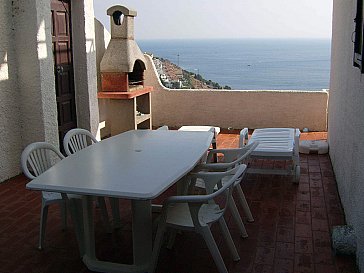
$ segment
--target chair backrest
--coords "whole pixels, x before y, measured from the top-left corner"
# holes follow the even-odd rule
[[[241,148],[245,146],[246,144],[247,146],[248,140],[248,128],[245,128],[241,130],[239,136],[239,148]]]
[[[221,194],[221,191],[225,191],[229,186],[230,184],[234,182],[241,177],[246,169],[246,165],[242,164],[226,171],[222,172],[209,172],[203,171],[196,173],[191,173],[189,176],[191,180],[199,180],[204,182],[206,190],[207,196],[209,196],[213,193],[217,196]],[[234,181],[230,180],[234,177]],[[215,196],[210,198],[211,199],[215,198]],[[221,181],[224,180],[224,183]],[[219,189],[216,191],[214,190]]]
[[[237,179],[242,176],[246,168],[246,165],[239,165],[234,168],[224,172],[205,172],[191,173],[190,175],[192,179],[200,179],[204,180],[206,187],[210,187],[213,189],[217,184],[221,182],[224,177],[229,177],[219,189],[215,191],[211,190],[206,192],[211,192],[210,194],[204,195],[175,196],[167,199],[167,203],[185,202],[189,204],[190,211],[194,222],[195,226],[199,223],[198,218],[199,210],[203,204],[209,203],[212,204],[218,204],[220,209],[214,209],[214,214],[219,216],[218,218],[222,217],[225,212],[232,194],[234,184]]]
[[[56,147],[51,144],[44,142],[37,142],[30,144],[26,147],[22,153],[21,158],[21,166],[24,173],[28,178],[33,179],[41,174],[52,166],[53,160],[52,156],[56,156],[56,158],[63,159],[64,157],[61,153]]]
[[[245,163],[247,163],[247,161],[249,158],[251,154],[259,144],[259,142],[253,142],[253,143],[246,145],[245,146],[241,148],[241,152],[236,160],[236,164]]]
[[[169,130],[169,127],[167,125],[163,125],[165,126],[162,126],[156,129],[157,130]]]
[[[212,164],[216,166],[216,168],[223,167],[226,169],[234,167],[239,164],[244,163],[246,163],[250,156],[250,155],[255,149],[258,146],[259,142],[253,142],[253,143],[246,145],[245,146],[241,148],[225,149],[220,150],[223,156],[222,161],[220,161],[216,163],[212,163],[213,157],[213,150],[212,149],[206,161],[209,165],[209,166],[213,168]]]
[[[77,128],[69,131],[68,131],[63,140],[63,146],[65,151],[67,155],[70,155],[77,152],[94,143],[98,142],[94,136],[87,130],[78,128]]]

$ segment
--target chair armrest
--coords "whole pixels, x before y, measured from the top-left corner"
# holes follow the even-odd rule
[[[240,177],[241,177],[244,172],[246,168],[246,165],[241,165],[225,172],[201,172],[189,175],[193,178],[200,178],[210,180],[216,184],[216,182],[221,181],[222,178],[226,176],[230,176],[229,181],[223,184],[221,188],[216,191],[206,195],[192,195],[174,196],[170,197],[164,201],[163,206],[162,213],[163,217],[165,217],[168,206],[172,204],[181,203],[189,203],[190,210],[196,211],[195,216],[196,216],[199,209],[202,205],[208,202],[213,199],[227,190],[229,190],[229,196],[231,195],[234,182]],[[194,213],[191,211],[191,215]]]
[[[210,150],[206,161],[207,163],[211,163],[213,159],[213,155],[220,153],[224,155],[225,160],[229,161],[224,163],[228,163],[234,160],[231,158],[233,158],[239,155],[242,151],[240,148],[234,148],[230,149],[214,149]]]
[[[295,129],[295,137],[298,137],[299,138],[301,133],[299,129],[297,129],[299,128]]]
[[[239,136],[239,147],[241,148],[245,146],[246,144],[247,146],[248,140],[248,128],[245,128],[241,130]]]
[[[181,196],[172,196],[165,200],[164,205],[168,205],[176,203],[201,203],[201,204],[205,203],[209,200],[211,199],[210,195],[185,195]]]
[[[194,172],[196,172],[204,170],[209,170],[224,171],[229,169],[235,166],[235,163],[233,162],[231,163],[203,163],[198,165],[194,170]]]

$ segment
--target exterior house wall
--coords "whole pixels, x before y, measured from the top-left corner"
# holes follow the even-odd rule
[[[229,91],[193,90],[178,90],[168,89],[162,86],[158,77],[153,63],[150,56],[146,56],[147,61],[146,80],[146,85],[150,85],[154,87],[152,94],[152,102],[153,126],[168,125],[174,127],[179,127],[183,125],[213,125],[225,128],[231,127],[238,129],[246,127],[252,128],[273,127],[288,127],[303,128],[307,127],[313,131],[326,131],[327,127],[327,107],[328,93],[324,91],[268,91],[256,90],[252,91],[240,90]]]
[[[72,2],[72,14],[73,50],[76,98],[77,118],[78,127],[84,128],[91,131],[95,135],[97,134],[99,125],[99,113],[97,97],[97,80],[96,55],[94,17],[93,2],[92,0],[87,0],[81,1],[77,0]]]
[[[17,70],[21,112],[23,146],[36,141],[45,141],[58,145],[57,111],[55,106],[56,102],[53,66],[53,60],[51,32],[50,4],[49,0],[39,0],[33,1],[19,0],[14,2],[13,10],[14,16],[15,48],[17,59],[16,66]]]
[[[364,107],[364,76],[358,68],[353,67],[353,51],[352,34],[354,30],[354,19],[356,15],[356,0],[345,1],[339,0],[334,0],[333,19],[332,53],[331,62],[331,73],[328,127],[330,151],[330,155],[337,181],[342,204],[345,212],[347,223],[353,226],[357,237],[357,262],[362,273],[364,271],[364,182]]]
[[[21,125],[21,117],[19,101],[20,99],[19,90],[17,82],[17,75],[15,49],[15,40],[13,28],[12,13],[13,7],[11,1],[5,0],[0,0],[0,58],[0,181],[5,180],[19,173],[19,156],[22,150]]]
[[[50,0],[36,0],[32,1],[22,0],[7,1],[0,0],[1,7],[0,16],[0,111],[0,161],[0,182],[5,180],[21,172],[19,161],[23,148],[31,142],[44,141],[58,145],[58,125],[52,45]],[[73,46],[75,78],[76,103],[78,118],[78,126],[91,130],[95,135],[98,128],[98,112],[96,78],[96,58],[94,36],[94,29],[93,0],[77,1],[71,1],[73,14],[72,28],[73,32]]]

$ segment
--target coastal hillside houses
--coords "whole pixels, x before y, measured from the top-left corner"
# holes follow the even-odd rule
[[[160,58],[152,57],[153,58],[153,62],[162,84],[166,87],[168,88],[175,89],[180,89],[184,87],[182,82],[183,80],[183,76],[182,69],[178,68],[168,61]]]
[[[183,69],[177,65],[166,59],[155,57],[152,54],[152,58],[155,68],[163,86],[173,89],[226,89],[228,90],[232,89],[228,86],[221,86],[217,83],[210,80],[204,79],[199,73],[195,73],[187,71]]]
[[[0,99],[0,181],[3,182],[21,173],[19,161],[22,150],[31,142],[46,141],[58,146],[66,131],[77,126],[90,130],[94,135],[100,135],[112,120],[103,107],[103,103],[97,99],[100,57],[105,50],[109,38],[106,30],[95,26],[92,0],[40,0],[32,1],[20,0],[14,1],[0,0]],[[358,268],[364,272],[364,145],[363,141],[364,129],[364,86],[361,64],[353,65],[354,51],[357,57],[363,53],[363,39],[359,36],[353,40],[352,33],[362,33],[363,19],[363,6],[361,0],[334,0],[330,92],[330,97],[326,91],[311,92],[293,91],[242,90],[210,92],[203,90],[183,90],[175,91],[160,87],[159,80],[154,71],[153,64],[149,62],[145,81],[156,89],[152,92],[153,126],[168,125],[173,126],[211,124],[225,128],[293,127],[308,128],[313,131],[323,131],[328,130],[329,152],[347,222],[355,230],[357,247],[356,253]]]

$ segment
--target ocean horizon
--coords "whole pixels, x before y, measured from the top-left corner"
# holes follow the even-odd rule
[[[180,39],[166,40],[137,40],[142,51],[154,54],[154,56],[167,59],[186,70],[200,75],[204,78],[218,83],[222,86],[229,85],[232,89],[245,90],[310,90],[315,91],[329,88],[331,43],[330,39],[214,39],[192,40]]]

